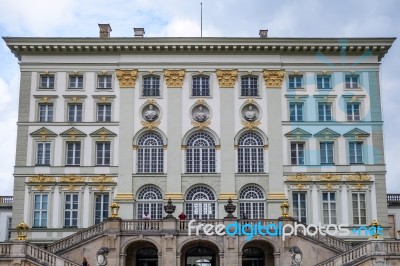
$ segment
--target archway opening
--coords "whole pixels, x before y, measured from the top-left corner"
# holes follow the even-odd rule
[[[195,241],[197,242],[187,244],[184,248],[182,253],[183,255],[181,258],[181,265],[188,266],[216,266],[220,265],[219,254],[218,248],[214,244],[204,241]]]
[[[126,260],[126,266],[158,266],[159,264],[158,259],[158,251],[155,245],[149,242],[144,241],[141,241],[133,243],[127,248],[126,255],[127,253]]]
[[[272,245],[268,244],[268,242],[262,241],[251,241],[244,246],[242,250],[242,266],[275,266],[274,261],[274,254],[273,256],[274,251]]]

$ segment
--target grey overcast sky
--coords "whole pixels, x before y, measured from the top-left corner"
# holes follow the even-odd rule
[[[279,1],[261,0],[236,1],[231,0],[203,0],[203,36],[212,37],[258,37],[258,29],[268,29],[270,37],[400,37],[400,0],[339,0],[335,1],[309,0],[294,1],[286,0]],[[52,37],[98,37],[98,23],[110,23],[112,28],[112,37],[133,37],[133,27],[145,27],[146,36],[157,37],[170,36],[175,37],[200,36],[200,1],[186,0],[113,0],[42,0],[38,1],[26,0],[0,0],[0,36]],[[1,39],[0,44],[0,131],[0,195],[11,195],[13,184],[13,169],[15,153],[17,110],[18,105],[19,75],[18,62]],[[400,119],[398,102],[400,98],[400,80],[399,64],[400,53],[398,39],[382,62],[381,75],[384,121],[388,192],[400,193],[400,162],[397,151],[400,151]]]

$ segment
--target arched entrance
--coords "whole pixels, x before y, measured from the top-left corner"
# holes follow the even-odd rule
[[[247,242],[244,246],[242,250],[242,266],[275,266],[274,261],[274,254],[273,256],[274,251],[273,247],[265,241],[252,241],[248,243]]]
[[[126,252],[126,261],[125,266],[158,266],[159,264],[158,257],[158,251],[155,245],[149,242],[145,241],[140,241],[132,243],[127,249]]]
[[[181,264],[183,266],[219,266],[220,264],[219,252],[218,247],[210,242],[206,241],[196,241],[188,244],[182,249]]]

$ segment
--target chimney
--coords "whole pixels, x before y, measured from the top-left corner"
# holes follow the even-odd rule
[[[145,33],[145,32],[144,28],[133,28],[134,30],[134,37],[143,38]]]
[[[268,30],[260,30],[259,33],[260,38],[267,38],[268,36]]]
[[[112,30],[110,24],[98,24],[100,30],[99,35],[100,38],[108,38],[110,37],[110,33]]]

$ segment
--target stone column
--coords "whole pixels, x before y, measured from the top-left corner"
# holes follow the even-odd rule
[[[119,129],[119,136],[118,156],[119,160],[118,171],[118,192],[115,197],[114,201],[120,205],[120,210],[119,212],[122,219],[130,219],[134,218],[134,200],[132,179],[133,167],[133,156],[132,145],[134,130],[134,116],[135,112],[134,97],[134,91],[137,75],[137,70],[128,70],[116,69],[116,77],[118,78],[120,91],[119,100],[119,110],[120,114]]]
[[[165,201],[167,201],[170,197],[176,207],[176,214],[183,210],[183,197],[181,187],[182,164],[181,166],[182,156],[181,144],[182,136],[182,87],[185,74],[185,70],[179,69],[181,70],[164,70],[164,76],[167,87],[168,99],[167,103],[168,109],[167,137],[168,141],[167,152],[167,190],[165,196]]]
[[[267,91],[266,100],[267,98],[267,113],[268,117],[267,122],[268,129],[269,149],[268,163],[269,171],[269,190],[267,200],[267,215],[269,219],[275,219],[281,216],[280,206],[282,202],[287,200],[284,190],[283,168],[282,121],[282,106],[281,91],[283,79],[285,74],[283,70],[264,70],[263,74]]]
[[[234,147],[235,129],[235,123],[234,123],[236,111],[234,107],[235,94],[234,94],[238,72],[237,70],[217,70],[216,72],[220,89],[220,146],[221,150],[220,154],[221,190],[218,198],[219,208],[219,218],[223,218],[226,214],[224,210],[224,206],[230,197],[236,204],[237,198],[235,187],[235,151]]]

